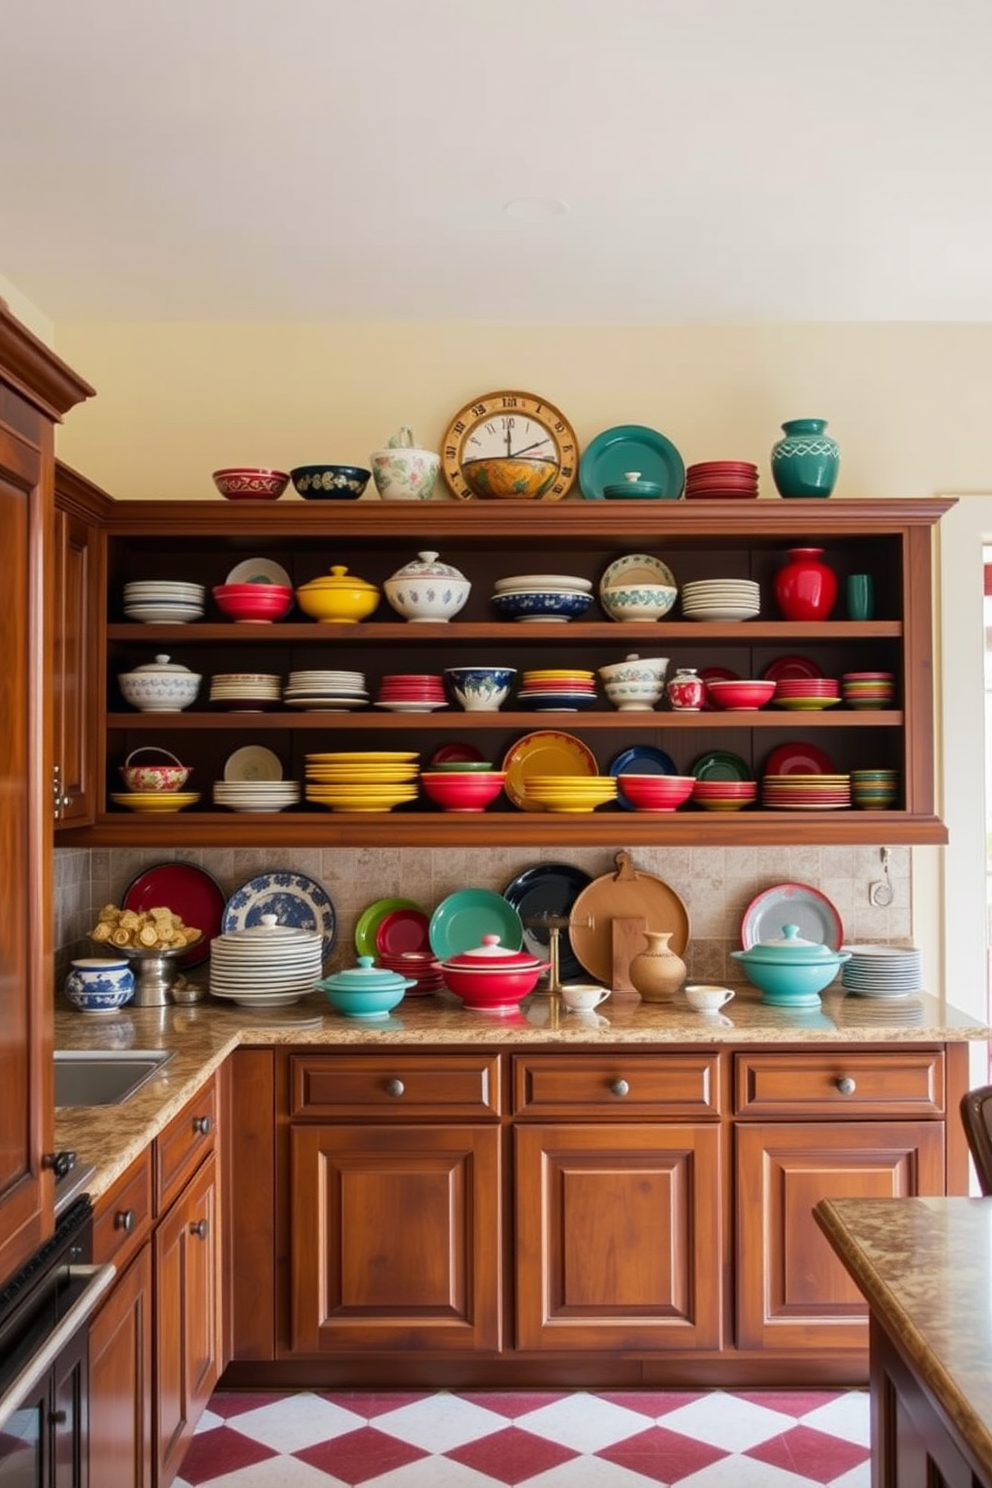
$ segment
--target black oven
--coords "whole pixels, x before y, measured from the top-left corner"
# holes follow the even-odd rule
[[[0,1290],[0,1488],[78,1488],[85,1483],[87,1321],[114,1278],[114,1267],[92,1265],[92,1207],[88,1197],[78,1198],[58,1219],[54,1235]]]

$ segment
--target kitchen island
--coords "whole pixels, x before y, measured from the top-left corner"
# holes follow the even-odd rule
[[[918,1197],[894,1200],[824,1199],[817,1207],[816,1218],[866,1298],[870,1309],[873,1482],[879,1488],[908,1488],[917,1484],[946,1484],[950,1488],[990,1488],[992,1474],[992,1200]]]

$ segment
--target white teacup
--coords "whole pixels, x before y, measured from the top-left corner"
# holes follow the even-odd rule
[[[609,989],[596,984],[576,984],[564,984],[561,989],[561,995],[567,1007],[575,1011],[590,1012],[611,995]]]
[[[687,1000],[694,1009],[704,1012],[716,1012],[736,995],[732,989],[723,986],[696,984],[685,985],[684,992]]]

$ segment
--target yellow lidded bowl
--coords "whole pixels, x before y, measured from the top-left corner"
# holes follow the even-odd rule
[[[330,574],[307,582],[295,590],[296,602],[307,615],[321,622],[347,624],[356,623],[373,614],[379,604],[380,592],[377,586],[349,573],[345,565],[333,565]]]

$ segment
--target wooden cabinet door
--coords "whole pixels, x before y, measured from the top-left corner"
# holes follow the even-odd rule
[[[88,1396],[87,1338],[85,1328],[57,1359],[51,1373],[51,1393],[52,1407],[48,1420],[51,1445],[50,1472],[48,1478],[49,1488],[88,1488],[89,1480],[87,1474]]]
[[[819,1122],[739,1125],[737,1131],[737,1345],[745,1349],[868,1349],[867,1306],[813,1218],[813,1208],[822,1198],[885,1198],[944,1193],[944,1123],[943,1122]]]
[[[152,1274],[151,1247],[147,1242],[118,1280],[92,1322],[89,1333],[89,1456],[90,1482],[100,1488],[152,1488]]]
[[[53,704],[54,763],[58,773],[57,826],[91,825],[95,817],[95,768],[92,735],[95,602],[94,583],[94,532],[79,516],[57,509],[55,517],[55,612]]]
[[[717,1124],[524,1125],[515,1131],[516,1173],[517,1347],[523,1350],[622,1350],[646,1351],[719,1347],[722,1273],[719,1132]]]
[[[498,1349],[500,1342],[500,1184],[499,1131],[493,1128],[446,1126],[293,1126],[291,1133],[291,1237],[292,1349],[297,1353],[378,1351],[386,1349],[467,1352]]]
[[[156,1488],[169,1488],[197,1421],[207,1403],[221,1371],[222,1349],[220,1297],[220,1241],[218,1188],[215,1156],[209,1156],[159,1223],[154,1236],[154,1285],[156,1326],[154,1428],[157,1464]]]

